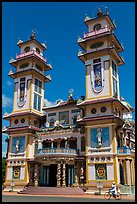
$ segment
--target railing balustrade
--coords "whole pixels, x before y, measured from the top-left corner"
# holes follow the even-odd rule
[[[108,27],[104,27],[98,30],[92,31],[91,31],[87,33],[84,33],[84,38],[95,36],[103,33],[109,32],[112,30]]]
[[[117,154],[131,154],[131,148],[127,147],[118,147],[117,150]]]
[[[49,154],[66,154],[73,155],[77,155],[77,149],[69,148],[41,148],[43,149],[39,149],[36,151],[36,155]]]
[[[27,56],[34,55],[41,59],[46,63],[46,59],[43,57],[38,53],[34,50],[31,50],[31,51],[24,53],[18,54],[16,55],[16,59],[19,59]]]

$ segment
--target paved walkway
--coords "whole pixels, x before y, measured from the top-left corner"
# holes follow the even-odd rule
[[[85,195],[58,195],[60,197],[66,197],[81,198],[79,197],[84,198],[98,198],[96,199],[100,198],[104,198],[104,195],[100,195],[86,194],[85,192]],[[2,192],[2,195],[10,195],[25,196],[41,196],[41,195],[37,195],[25,194],[19,194],[16,192]],[[135,196],[133,195],[122,195],[122,198],[128,200],[129,200],[130,203],[130,200],[135,200]],[[55,196],[56,198],[57,195],[50,195],[53,196],[54,197]],[[42,195],[43,196],[50,196],[48,195]]]

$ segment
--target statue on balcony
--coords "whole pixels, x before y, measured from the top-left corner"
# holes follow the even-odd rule
[[[48,120],[46,123],[46,128],[49,128],[49,124],[50,124]]]
[[[17,154],[19,151],[20,141],[18,136],[17,138],[16,143],[16,148]]]
[[[100,128],[98,128],[97,131],[98,132],[96,136],[97,137],[98,145],[100,148],[102,145],[102,129]]]

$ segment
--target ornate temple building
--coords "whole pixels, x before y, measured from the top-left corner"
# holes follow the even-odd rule
[[[5,113],[3,118],[9,121],[9,127],[4,127],[3,132],[8,134],[9,138],[5,184],[6,186],[10,186],[13,179],[16,186],[24,186],[28,184],[34,186],[64,187],[73,186],[79,186],[84,183],[87,188],[96,188],[98,181],[102,182],[104,188],[110,186],[114,180],[116,184],[135,186],[135,167],[134,163],[135,157],[135,134],[134,123],[132,117],[133,108],[120,97],[119,82],[118,66],[123,65],[124,61],[119,53],[123,51],[123,47],[118,40],[114,33],[116,27],[106,10],[104,13],[99,9],[96,17],[92,18],[86,17],[84,22],[89,30],[84,34],[83,38],[78,38],[78,44],[82,50],[78,54],[78,58],[83,62],[85,69],[85,76],[86,84],[85,97],[83,96],[78,100],[74,99],[71,90],[70,92],[67,101],[63,102],[58,100],[56,105],[48,108],[44,103],[44,89],[45,83],[51,81],[51,77],[45,73],[53,68],[46,60],[43,55],[43,51],[47,49],[45,44],[42,44],[36,40],[34,32],[31,36],[29,40],[24,42],[20,40],[17,44],[20,49],[20,54],[16,55],[16,59],[11,59],[10,64],[17,70],[14,72],[10,70],[9,75],[14,81],[13,111],[9,114]]]

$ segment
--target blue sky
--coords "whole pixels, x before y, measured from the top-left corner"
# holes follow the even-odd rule
[[[117,27],[115,33],[120,42],[124,45],[124,52],[119,54],[124,57],[125,65],[119,67],[120,87],[120,95],[124,97],[126,101],[130,103],[133,108],[135,108],[135,2],[38,2],[3,2],[2,5],[2,115],[6,112],[12,112],[13,83],[13,79],[7,76],[11,68],[14,72],[16,69],[9,64],[11,57],[15,59],[16,53],[20,53],[20,50],[17,44],[19,38],[24,41],[28,39],[33,28],[37,31],[36,39],[41,43],[46,42],[47,48],[43,56],[47,59],[47,63],[51,63],[53,69],[46,73],[51,75],[52,81],[46,84],[45,98],[49,104],[53,103],[58,99],[67,100],[70,88],[74,90],[73,95],[75,99],[80,98],[81,95],[85,95],[85,68],[83,63],[78,59],[77,55],[80,48],[77,43],[78,36],[83,37],[84,32],[87,32],[87,28],[84,22],[86,14],[91,18],[96,15],[97,8],[101,6],[101,8],[108,7],[108,11],[113,21],[114,19]],[[6,146],[5,141],[6,135],[3,133],[2,144],[3,156],[6,151]],[[2,126],[10,124],[4,120],[2,122]]]

